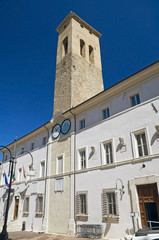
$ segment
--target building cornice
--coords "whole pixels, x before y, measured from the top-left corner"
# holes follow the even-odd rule
[[[41,133],[45,132],[46,130],[46,128],[44,127],[51,128],[53,125],[54,124],[50,121],[47,122],[34,130],[25,135],[20,138],[16,140],[17,145],[21,144],[26,141],[27,141],[32,138],[36,136]],[[9,144],[5,147],[11,148],[10,149],[14,148],[14,143],[16,142],[13,142]],[[0,151],[3,152],[4,152],[7,150],[4,148],[3,147]]]
[[[82,112],[87,110],[92,107],[93,107],[98,104],[111,98],[126,91],[130,88],[134,86],[139,84],[145,80],[155,75],[159,74],[159,61],[158,61],[154,63],[137,72],[130,76],[126,78],[112,86],[105,90],[99,93],[93,97],[78,105],[68,110],[64,113],[65,117],[70,117],[72,116],[71,112],[76,115]]]

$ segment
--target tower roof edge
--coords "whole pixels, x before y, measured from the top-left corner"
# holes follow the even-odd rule
[[[100,38],[102,35],[92,27],[79,17],[73,12],[71,11],[67,16],[61,23],[57,28],[57,30],[56,28],[57,32],[61,32],[67,24],[72,18],[76,20],[78,22],[84,27],[86,28],[95,35]]]

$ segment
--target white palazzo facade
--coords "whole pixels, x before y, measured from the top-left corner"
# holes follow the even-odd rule
[[[54,110],[53,119],[30,133],[7,146],[16,158],[15,171],[15,180],[12,186],[8,223],[8,228],[16,230],[24,229],[28,231],[60,233],[73,235],[77,234],[81,235],[84,228],[95,232],[98,227],[102,233],[101,238],[111,239],[130,238],[132,234],[140,228],[157,225],[159,221],[159,169],[158,165],[159,159],[159,62],[154,63],[115,85],[103,91],[99,40],[100,34],[75,14],[71,12],[64,20],[57,29],[59,36],[57,52],[57,59],[55,89]],[[3,159],[0,170],[0,215],[1,227],[3,224],[8,188],[5,183],[5,176],[8,172],[9,160],[9,152],[3,147]]]

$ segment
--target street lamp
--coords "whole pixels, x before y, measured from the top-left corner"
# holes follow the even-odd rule
[[[8,172],[9,177],[10,175],[10,180],[8,193],[7,204],[6,208],[5,215],[4,223],[2,231],[0,234],[0,240],[8,240],[7,223],[9,209],[9,205],[11,189],[12,181],[12,177],[13,173],[14,165],[16,162],[16,158],[21,152],[22,154],[22,151],[20,151],[15,155],[17,156],[12,156],[10,149],[8,147],[1,145],[0,144],[0,148],[4,148],[8,150],[10,155],[9,174]],[[30,176],[34,176],[35,174],[33,167],[33,157],[31,153],[25,150],[23,152],[24,152],[28,153],[31,157],[32,160],[30,172]],[[14,149],[14,155],[15,153],[15,147]],[[15,143],[16,141],[18,139],[15,139]]]
[[[6,240],[8,239],[7,224],[8,215],[9,207],[10,196],[11,190],[12,179],[13,171],[15,157],[13,156],[12,155],[10,149],[8,147],[0,145],[0,148],[4,148],[8,150],[10,155],[10,161],[9,170],[10,180],[8,194],[7,203],[5,215],[4,223],[2,231],[0,234],[0,240]]]

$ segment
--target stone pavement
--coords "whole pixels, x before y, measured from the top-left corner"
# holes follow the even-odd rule
[[[78,238],[73,236],[52,234],[39,233],[23,231],[20,231],[16,232],[9,232],[8,235],[9,233],[9,238],[11,238],[13,240],[21,240],[19,239],[28,240],[26,239],[35,240],[78,240],[76,239],[81,240],[89,240],[89,238]]]

